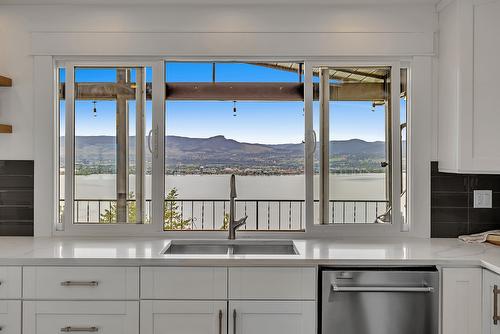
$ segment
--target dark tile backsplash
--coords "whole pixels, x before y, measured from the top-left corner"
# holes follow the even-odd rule
[[[457,237],[458,235],[476,233],[494,229],[500,229],[500,175],[451,174],[438,172],[438,162],[431,162],[431,237]],[[493,190],[493,208],[489,209],[481,209],[473,208],[473,190]]]
[[[0,236],[33,236],[33,223],[34,219],[33,208],[33,181],[34,165],[33,161],[28,161],[0,160]]]

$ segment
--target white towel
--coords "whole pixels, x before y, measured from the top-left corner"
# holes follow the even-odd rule
[[[491,235],[500,236],[500,230],[492,230],[490,231],[468,235],[464,235],[457,237],[461,240],[468,243],[481,243],[486,242],[488,236]]]

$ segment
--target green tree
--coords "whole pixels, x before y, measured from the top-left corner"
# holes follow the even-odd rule
[[[167,195],[164,210],[164,230],[185,230],[190,228],[191,219],[183,219],[177,201],[179,195],[177,188],[172,188]],[[116,223],[117,215],[117,206],[115,200],[110,204],[110,208],[105,210],[100,216],[99,222],[105,224]],[[128,201],[128,222],[135,223],[137,215],[137,207],[135,201]],[[135,196],[133,192],[129,193],[129,198],[133,200]],[[149,224],[149,219],[145,222]]]
[[[177,188],[173,187],[167,194],[166,199],[164,210],[164,230],[185,230],[190,228],[191,219],[183,219],[181,212],[179,212],[179,206],[176,200],[178,199],[178,193]]]
[[[105,210],[104,213],[100,214],[100,223],[107,224],[116,223],[117,215],[117,206],[115,201],[113,201],[110,206],[110,208]],[[128,221],[130,223],[135,223],[137,216],[137,210],[136,201],[130,201],[127,203]],[[134,193],[130,191],[129,195],[129,199],[133,200],[135,197]],[[144,223],[149,223],[148,217]]]
[[[225,213],[224,216],[223,223],[220,228],[220,230],[228,230],[229,226],[229,213]]]

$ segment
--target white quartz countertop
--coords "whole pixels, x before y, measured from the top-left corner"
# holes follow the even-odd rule
[[[326,240],[319,239],[309,240],[293,240],[300,255],[162,255],[162,251],[171,243],[169,239],[139,238],[39,238],[17,237],[0,237],[0,265],[60,265],[133,266],[145,265],[166,266],[303,266],[330,265],[427,265],[460,266],[481,266],[500,274],[500,247],[488,244],[466,244],[456,239],[421,239],[357,238]]]

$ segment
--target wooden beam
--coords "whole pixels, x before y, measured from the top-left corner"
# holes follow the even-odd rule
[[[166,100],[196,100],[245,101],[299,101],[303,100],[303,84],[293,83],[271,83],[266,82],[262,83],[168,83],[166,86]]]
[[[12,85],[12,79],[9,78],[4,76],[0,75],[0,87],[11,87]]]
[[[303,89],[303,83],[264,83],[257,82],[253,83],[166,83],[166,100],[175,100],[208,101],[212,100],[225,101],[303,101],[304,97]],[[135,84],[127,83],[77,83],[75,92],[77,100],[116,100],[118,95],[128,100],[135,100]],[[330,99],[337,101],[379,101],[387,99],[384,83],[346,83],[342,85],[330,85]],[[318,101],[319,93],[318,83],[313,83],[314,99]],[[151,101],[151,83],[146,84],[146,99]],[[64,100],[64,84],[60,85],[60,99]]]
[[[383,83],[346,83],[340,86],[334,85],[330,85],[330,101],[367,101],[365,102],[382,101],[387,100],[388,94]],[[319,100],[319,84],[313,84],[313,100]]]
[[[12,126],[10,125],[0,124],[0,133],[7,134],[13,133],[12,132]]]

